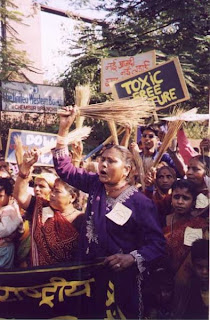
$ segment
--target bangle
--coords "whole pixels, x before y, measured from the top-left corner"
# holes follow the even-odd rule
[[[22,178],[23,179],[27,179],[29,177],[30,173],[30,170],[29,173],[25,174],[24,174],[19,170],[18,176]]]
[[[63,145],[68,145],[68,136],[62,137],[64,136],[57,135],[57,143]]]

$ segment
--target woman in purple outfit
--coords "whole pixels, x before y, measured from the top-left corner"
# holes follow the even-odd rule
[[[162,257],[164,253],[165,243],[161,228],[158,221],[156,209],[152,201],[139,192],[133,185],[133,179],[135,167],[132,155],[126,148],[117,145],[107,148],[102,152],[99,163],[99,173],[90,173],[81,168],[74,167],[70,160],[65,138],[69,132],[69,129],[75,118],[76,110],[70,107],[65,107],[60,115],[60,124],[56,149],[53,150],[54,162],[55,168],[59,177],[69,184],[89,194],[85,222],[81,233],[80,250],[79,254],[82,261],[92,261],[100,257],[105,257],[104,264],[114,271],[115,299],[127,318],[137,318],[142,315],[142,305],[140,288],[141,275],[149,263],[157,259]]]

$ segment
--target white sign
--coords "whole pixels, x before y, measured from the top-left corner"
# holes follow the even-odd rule
[[[128,208],[122,204],[121,203],[117,203],[114,207],[106,216],[108,218],[117,224],[121,226],[125,224],[129,219],[132,213],[132,210]]]
[[[38,113],[57,113],[58,107],[64,106],[64,91],[62,87],[57,87],[42,85],[24,83],[16,82],[10,82],[2,81],[1,84],[2,106],[2,110],[5,111],[31,112]]]
[[[106,93],[110,93],[111,91],[109,84],[110,82],[117,81],[123,78],[134,75],[147,70],[151,68],[155,67],[156,61],[155,51],[154,50],[133,56],[117,57],[107,58],[103,58],[101,62],[101,92]]]

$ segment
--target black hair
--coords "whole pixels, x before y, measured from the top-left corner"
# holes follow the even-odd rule
[[[4,177],[6,178],[0,178],[0,191],[1,191],[5,190],[5,194],[9,196],[12,195],[14,187],[14,183],[15,183],[13,179],[9,177]]]
[[[176,181],[177,177],[175,170],[171,167],[166,165],[165,165],[161,167],[157,170],[156,177],[157,179],[160,174],[162,170],[167,169],[171,174]]]
[[[191,256],[192,262],[199,259],[209,259],[209,240],[205,239],[198,239],[192,243],[191,252]]]
[[[205,155],[199,155],[201,154],[197,155],[191,158],[190,160],[193,159],[198,160],[200,162],[204,165],[204,169],[206,170],[206,175],[210,176],[209,175],[209,156]]]
[[[141,127],[141,133],[143,134],[144,131],[149,130],[153,132],[154,132],[155,135],[158,136],[158,131],[160,131],[156,128],[158,127],[150,126],[144,126],[146,127]]]
[[[197,194],[195,188],[195,187],[192,182],[186,179],[182,179],[175,181],[172,186],[172,192],[176,189],[178,188],[183,189],[187,189],[187,190],[192,196],[194,201],[195,199],[196,201]]]

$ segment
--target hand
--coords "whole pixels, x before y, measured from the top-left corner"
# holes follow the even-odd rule
[[[140,150],[137,143],[133,142],[131,143],[129,148],[131,152],[134,150],[138,151],[139,153],[140,151]]]
[[[144,181],[146,186],[148,187],[153,185],[155,183],[156,177],[156,169],[152,167],[153,168],[149,169],[151,170],[146,173]]]
[[[20,167],[21,172],[26,175],[28,175],[30,171],[31,167],[32,169],[33,164],[37,162],[39,155],[38,150],[35,148],[32,149],[24,153],[23,157],[23,161]]]
[[[118,272],[123,270],[131,266],[135,263],[135,261],[134,257],[130,254],[116,254],[111,256],[110,256],[105,259],[104,264],[111,268],[114,271]]]
[[[57,113],[60,117],[59,132],[57,133],[61,136],[64,136],[68,134],[69,130],[69,129],[74,121],[77,113],[77,107],[67,106],[65,107],[61,107],[63,108],[59,109]]]
[[[210,146],[210,140],[207,136],[207,138],[203,138],[201,142],[200,143],[200,149],[202,154],[205,152],[209,152]]]

